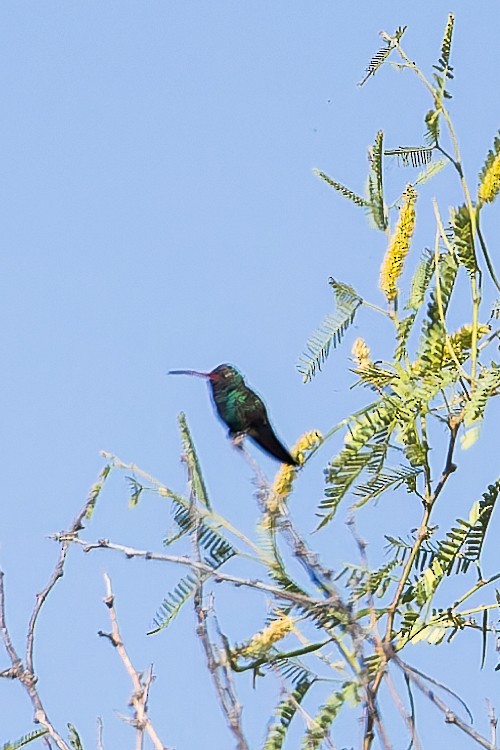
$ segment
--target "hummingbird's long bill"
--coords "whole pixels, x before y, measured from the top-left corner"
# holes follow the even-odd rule
[[[209,378],[211,374],[198,371],[190,370],[171,370],[166,374],[183,375],[196,376],[204,378]]]

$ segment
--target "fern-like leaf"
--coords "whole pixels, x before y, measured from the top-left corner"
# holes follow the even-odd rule
[[[197,453],[186,419],[185,414],[180,413],[178,420],[183,448],[183,456],[187,466],[188,472],[188,477],[194,494],[198,501],[202,503],[206,508],[211,509],[209,497],[202,474]]]
[[[321,707],[308,728],[302,742],[302,750],[318,750],[329,734],[330,728],[346,701],[348,700],[353,703],[359,702],[356,685],[350,682],[343,683],[342,689],[333,692]]]
[[[499,391],[500,385],[500,366],[492,363],[491,367],[483,369],[479,375],[474,389],[469,400],[466,404],[463,411],[463,422],[467,431],[461,440],[462,448],[467,449],[477,440],[487,404],[491,396]]]
[[[408,299],[405,305],[405,309],[412,311],[408,316],[399,320],[397,327],[397,346],[395,354],[396,362],[401,360],[407,355],[407,342],[417,315],[422,305],[434,271],[434,257],[428,249],[423,254],[422,259],[418,265],[412,279]]]
[[[300,704],[313,683],[313,681],[305,678],[299,682],[291,694],[283,699],[276,708],[274,718],[268,729],[266,738],[263,746],[263,750],[281,750],[283,746],[289,726]]]
[[[440,109],[430,109],[425,116],[425,121],[427,129],[424,138],[427,143],[432,147],[438,146],[440,131],[439,117],[440,118]]]
[[[373,146],[369,152],[370,172],[368,178],[369,209],[376,227],[382,231],[385,231],[387,227],[387,215],[384,201],[383,190],[383,131],[378,131]]]
[[[363,470],[367,468],[371,461],[378,458],[381,444],[387,444],[389,433],[389,426],[395,415],[397,404],[396,400],[389,397],[383,399],[370,411],[356,418],[350,426],[350,432],[346,438],[346,445],[330,463],[325,471],[327,486],[324,497],[319,506],[319,515],[323,517],[318,527],[319,529],[332,519],[335,514],[339,504]]]
[[[369,502],[377,498],[390,489],[394,491],[405,485],[408,492],[414,492],[416,485],[416,480],[422,470],[419,468],[401,466],[395,469],[387,468],[377,473],[365,485],[358,485],[355,489],[353,494],[361,498],[353,507],[358,508]]]
[[[351,576],[352,582],[352,596],[355,601],[367,595],[382,597],[385,593],[390,584],[398,580],[395,576],[391,575],[394,568],[401,565],[400,561],[393,559],[376,570],[367,572],[366,568],[357,567]]]
[[[86,520],[90,520],[94,512],[98,498],[102,490],[104,484],[111,471],[112,467],[111,464],[106,464],[100,472],[97,480],[90,489],[87,500]]]
[[[437,175],[443,168],[449,164],[448,159],[439,159],[441,160],[433,161],[429,162],[419,174],[413,184],[414,186],[421,185],[425,183]]]
[[[453,237],[453,242],[456,256],[459,261],[467,270],[472,275],[476,273],[478,268],[474,245],[471,221],[468,208],[465,204],[456,209],[452,209],[451,214],[451,218]]]
[[[1,750],[16,750],[27,745],[32,742],[44,736],[48,733],[46,729],[39,729],[24,735],[18,739],[14,741],[3,744]]]
[[[500,478],[494,483],[489,485],[487,490],[482,496],[482,500],[479,501],[479,512],[477,520],[471,527],[465,545],[465,554],[464,569],[465,571],[470,563],[479,561],[486,533],[494,507],[500,493]]]
[[[385,46],[377,51],[370,61],[366,69],[366,74],[358,84],[360,87],[364,85],[369,78],[375,74],[375,73],[387,59],[390,53],[395,46],[394,42],[399,42],[403,35],[407,27],[405,26],[397,29],[392,40],[388,38],[385,38]]]
[[[425,146],[405,147],[401,146],[395,149],[387,150],[383,153],[387,156],[396,156],[399,164],[405,167],[410,166],[415,167],[424,166],[430,163],[432,159],[433,147]]]
[[[299,371],[303,376],[304,382],[311,380],[317,371],[320,371],[329,354],[331,348],[340,344],[347,330],[354,320],[357,309],[362,304],[362,300],[352,287],[330,278],[329,282],[333,289],[337,308],[335,313],[328,316],[323,322],[320,328],[311,336],[306,345],[307,351],[299,360],[297,367]]]
[[[130,491],[129,504],[129,508],[135,507],[138,505],[140,497],[146,488],[139,482],[134,477],[128,476],[125,478],[129,486]]]
[[[437,109],[441,108],[443,99],[452,97],[446,89],[446,84],[448,80],[453,78],[453,69],[450,63],[452,37],[454,25],[454,16],[449,14],[446,27],[441,46],[441,55],[437,64],[433,66],[437,72],[433,74],[436,84],[434,88],[434,92]]]
[[[407,348],[408,340],[416,318],[416,313],[414,312],[404,318],[400,319],[397,324],[397,330],[396,335],[397,341],[397,345],[394,356],[396,361],[399,362],[407,355]]]
[[[70,723],[68,723],[69,736],[69,740],[71,747],[75,750],[83,750],[83,746],[79,735],[75,727]]]
[[[196,576],[188,574],[179,581],[174,590],[165,597],[158,610],[153,620],[155,627],[148,631],[148,635],[156,634],[167,627],[176,617],[184,604],[189,600],[194,593],[198,584],[198,580]]]
[[[195,530],[198,544],[203,553],[203,562],[215,570],[224,564],[237,554],[236,550],[225,538],[219,530],[210,526],[210,516],[203,516],[192,507],[190,503],[180,496],[171,495],[174,508],[174,518],[179,528],[179,533],[174,536],[164,540],[165,545],[169,545],[178,538]],[[153,620],[155,627],[147,634],[155,634],[167,627],[178,614],[182,607],[194,593],[200,578],[189,572],[179,582],[173,591],[165,597]],[[209,577],[209,574],[202,574],[202,578]]]
[[[443,359],[443,355],[445,347],[446,333],[441,320],[437,289],[435,287],[431,293],[431,297],[427,310],[427,316],[423,323],[421,340],[418,355],[422,365],[422,369],[428,372],[435,372],[440,370]],[[453,253],[444,253],[439,257],[437,270],[439,277],[440,296],[443,316],[446,313],[455,282],[458,269],[458,265]]]
[[[329,185],[355,204],[362,207],[367,207],[369,204],[367,200],[356,194],[347,187],[331,178],[322,171],[314,168],[313,173],[324,181]]]
[[[360,376],[360,383],[380,392],[383,389],[388,387],[393,381],[395,377],[395,374],[381,367],[374,363],[370,363],[360,368],[355,369],[352,371]]]
[[[210,525],[210,517],[202,517],[198,514],[193,514],[191,508],[181,503],[177,499],[173,499],[174,509],[174,519],[181,532],[173,538],[168,538],[164,540],[165,546],[168,546],[180,536],[190,533],[196,526],[197,532],[198,542],[206,553],[206,563],[216,566],[227,560],[231,556],[237,554],[235,548],[230,544],[219,530]]]

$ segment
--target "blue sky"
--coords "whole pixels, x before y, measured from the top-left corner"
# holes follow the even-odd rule
[[[282,438],[290,445],[306,429],[326,430],[359,405],[366,394],[349,392],[349,349],[354,337],[363,334],[375,350],[389,341],[383,324],[363,311],[344,348],[333,353],[321,376],[304,386],[295,366],[307,339],[331,307],[328,276],[347,281],[372,299],[386,240],[355,209],[311,174],[316,166],[362,193],[366,175],[366,150],[381,127],[388,146],[421,143],[429,100],[409,75],[384,69],[363,89],[355,86],[380,43],[378,32],[409,24],[404,46],[429,74],[437,56],[448,12],[455,10],[453,112],[471,186],[499,127],[497,3],[434,2],[425,10],[409,3],[187,2],[28,2],[7,0],[0,8],[2,270],[0,284],[2,368],[1,411],[4,430],[0,562],[6,574],[8,620],[19,649],[36,592],[46,583],[58,551],[47,535],[70,524],[102,464],[101,448],[134,462],[181,492],[185,486],[176,422],[178,411],[186,411],[216,506],[236,524],[252,530],[257,512],[248,467],[231,448],[213,413],[202,381],[165,377],[169,368],[209,369],[224,361],[236,363],[266,400]],[[107,748],[130,742],[130,732],[112,713],[125,708],[130,689],[115,654],[94,634],[107,626],[101,571],[108,570],[115,584],[125,637],[138,667],[153,661],[159,677],[151,699],[151,714],[168,746],[195,747],[209,736],[211,747],[232,747],[213,698],[198,647],[190,634],[191,613],[155,640],[144,636],[159,603],[178,577],[178,571],[104,555],[84,556],[76,549],[41,619],[37,657],[40,690],[55,723],[74,722],[88,747],[93,747],[96,715],[103,715]],[[158,550],[171,521],[168,507],[153,499],[129,511],[122,483],[115,482],[86,534]],[[454,484],[443,524],[460,515],[496,476],[497,454],[492,410],[482,445],[460,456],[461,479]],[[451,653],[445,668],[452,688],[471,673],[480,686],[469,697],[486,733],[485,698],[498,694],[493,654],[483,674],[477,670],[479,644],[471,641],[471,650]],[[1,743],[30,730],[30,705],[17,686],[0,681]],[[308,531],[323,487],[322,471],[335,445],[316,456],[299,482],[296,513]],[[366,512],[364,524],[379,533],[397,533],[418,522],[418,509],[390,501]],[[443,212],[460,197],[455,182],[446,174],[424,188],[417,248],[433,242],[430,197],[441,194]],[[317,542],[325,549],[351,550],[347,531],[340,525]],[[268,684],[242,687],[249,714],[273,691]],[[500,219],[496,203],[483,221],[495,256]],[[435,716],[431,731],[465,749],[465,740]],[[394,163],[385,178],[395,200],[408,178]],[[237,634],[259,627],[264,602],[242,624],[233,612]],[[271,477],[276,466],[258,453],[253,453]],[[252,726],[248,735],[256,747],[264,727]],[[199,721],[178,720],[187,708]],[[420,654],[427,667],[436,657]]]

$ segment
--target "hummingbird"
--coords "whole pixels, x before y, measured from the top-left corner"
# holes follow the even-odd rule
[[[247,435],[267,453],[281,462],[289,465],[298,466],[298,461],[294,459],[276,435],[269,421],[266,406],[260,397],[246,385],[243,375],[234,366],[227,364],[221,364],[210,372],[203,372],[192,370],[171,370],[168,374],[177,374],[201,377],[206,379],[211,389],[211,395],[216,411],[221,419],[229,429],[229,437],[233,439],[241,435]]]

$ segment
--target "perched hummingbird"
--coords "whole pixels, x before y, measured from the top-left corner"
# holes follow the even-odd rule
[[[209,373],[190,370],[171,370],[168,374],[181,374],[202,377],[209,381],[213,402],[219,416],[229,429],[229,437],[234,438],[240,435],[247,435],[269,454],[281,462],[291,465],[298,466],[298,462],[293,458],[277,437],[269,421],[265,405],[259,396],[247,386],[241,373],[234,367],[228,364],[221,364]]]

